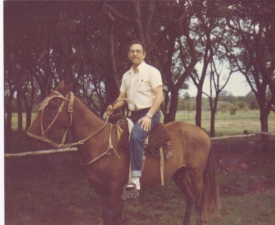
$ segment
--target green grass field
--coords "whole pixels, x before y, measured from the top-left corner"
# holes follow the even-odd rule
[[[238,134],[242,134],[244,130],[249,130],[260,131],[260,122],[259,118],[260,116],[258,110],[249,110],[245,111],[238,111],[233,116],[228,113],[224,113],[218,112],[216,116],[215,122],[216,136],[231,135]],[[183,121],[193,124],[195,124],[195,112],[193,111],[187,112],[189,111],[178,111],[176,115],[176,120]],[[203,111],[202,116],[202,126],[206,131],[210,132],[210,118],[211,116],[209,111]],[[275,113],[271,112],[269,118],[269,132],[274,133],[275,131]],[[17,128],[17,114],[13,113],[12,127],[15,131]],[[23,119],[23,127],[25,124],[25,116]],[[36,115],[36,113],[33,113],[33,119]]]
[[[260,119],[259,110],[249,110],[247,111],[237,111],[235,115],[231,115],[228,113],[220,113],[220,112],[216,115],[215,122],[215,126],[216,136],[224,136],[242,134],[244,130],[261,131],[261,127],[259,117]],[[185,121],[192,124],[195,124],[195,112],[189,112],[189,116],[187,111],[182,111],[177,113],[176,120]],[[202,126],[206,131],[210,132],[210,120],[211,116],[209,111],[204,111],[202,114]],[[275,113],[270,113],[269,120],[269,132],[275,133]]]
[[[239,135],[243,133],[244,130],[261,131],[261,128],[259,119],[259,111],[255,110],[249,111],[237,111],[236,115],[231,115],[228,113],[218,113],[216,117],[215,123],[215,127],[216,137],[223,136]],[[13,121],[12,126],[14,131],[12,136],[7,138],[10,142],[10,146],[5,148],[5,152],[15,152],[30,151],[38,149],[46,149],[50,147],[42,143],[38,148],[35,144],[35,140],[26,136],[25,131],[21,132],[16,132],[17,122],[17,115],[13,113]],[[183,111],[179,111],[176,116],[176,120],[183,121],[193,124],[195,124],[195,112],[191,112]],[[202,113],[202,127],[208,132],[210,132],[210,112],[207,111]],[[271,113],[269,117],[269,132],[275,133],[275,113]],[[33,114],[33,118],[37,115]],[[24,123],[25,125],[25,118]]]

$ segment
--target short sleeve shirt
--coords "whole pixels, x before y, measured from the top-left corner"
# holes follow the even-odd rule
[[[153,89],[159,86],[163,86],[161,75],[159,70],[152,66],[147,64],[143,61],[138,67],[138,72],[135,74],[132,68],[123,75],[122,81],[120,89],[120,92],[126,93],[128,99],[132,101],[137,105],[138,109],[142,109],[151,107],[153,103],[155,96]],[[128,104],[130,110],[134,110],[134,107],[130,104]]]

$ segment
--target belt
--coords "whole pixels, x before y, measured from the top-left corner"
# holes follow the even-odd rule
[[[147,108],[145,108],[138,110],[132,112],[135,112],[141,113],[144,112],[148,112],[151,107]]]

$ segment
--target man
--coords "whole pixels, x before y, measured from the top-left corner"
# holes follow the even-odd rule
[[[132,64],[131,68],[123,76],[119,95],[117,99],[118,102],[112,107],[111,105],[107,107],[107,114],[113,114],[114,110],[122,107],[125,103],[125,101],[118,101],[124,98],[127,98],[135,103],[138,108],[137,115],[134,121],[134,125],[130,139],[130,155],[132,174],[132,180],[127,186],[128,190],[135,187],[130,183],[134,183],[137,189],[140,190],[140,181],[142,165],[143,153],[144,149],[143,145],[146,138],[150,132],[160,121],[160,111],[159,109],[163,99],[162,80],[159,70],[145,63],[146,51],[144,45],[138,41],[134,41],[129,46],[128,53],[128,57]],[[129,110],[135,110],[130,103],[129,105]]]

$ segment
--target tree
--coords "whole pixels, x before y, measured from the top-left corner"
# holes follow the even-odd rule
[[[274,35],[274,30],[270,30],[274,25],[274,17],[272,15],[275,5],[267,0],[263,1],[243,1],[239,3],[232,3],[227,15],[227,25],[233,30],[235,37],[235,46],[228,50],[231,55],[232,62],[238,69],[238,70],[244,74],[252,90],[256,97],[259,104],[260,112],[261,130],[267,132],[268,130],[268,116],[270,112],[272,103],[274,101],[274,97],[267,97],[267,87],[269,86],[271,90],[273,90],[274,84],[275,54],[274,47],[274,40],[270,40],[270,35]]]
[[[222,83],[224,84],[221,84],[223,68],[222,64],[221,66],[221,68],[218,72],[218,69],[214,60],[211,61],[210,81],[210,93],[209,95],[205,93],[203,94],[206,94],[208,96],[209,100],[211,115],[210,122],[210,135],[211,137],[215,137],[215,117],[217,110],[219,95],[220,95],[227,84],[233,72],[232,69],[229,73],[225,78],[225,82]],[[222,59],[220,62],[221,64],[223,63]]]
[[[111,18],[115,19],[116,23],[121,22],[129,26],[127,35],[130,40],[134,38],[140,39],[142,41],[147,44],[147,61],[160,69],[163,76],[165,87],[165,102],[163,110],[165,116],[164,121],[165,123],[175,120],[175,116],[177,108],[178,96],[178,92],[186,78],[188,77],[197,61],[194,50],[194,44],[189,32],[190,20],[193,14],[193,5],[192,1],[179,2],[179,4],[175,1],[168,2],[144,1],[123,2],[124,7],[128,3],[128,12],[121,9],[117,3],[105,3],[104,6],[106,11],[105,13]],[[189,49],[185,53],[193,55],[187,59],[182,57],[184,49],[183,45],[187,44]],[[178,62],[180,56],[185,62]],[[178,69],[184,64],[184,69],[182,70]],[[154,24],[152,23],[152,19],[154,19]],[[179,27],[178,31],[175,27]]]

